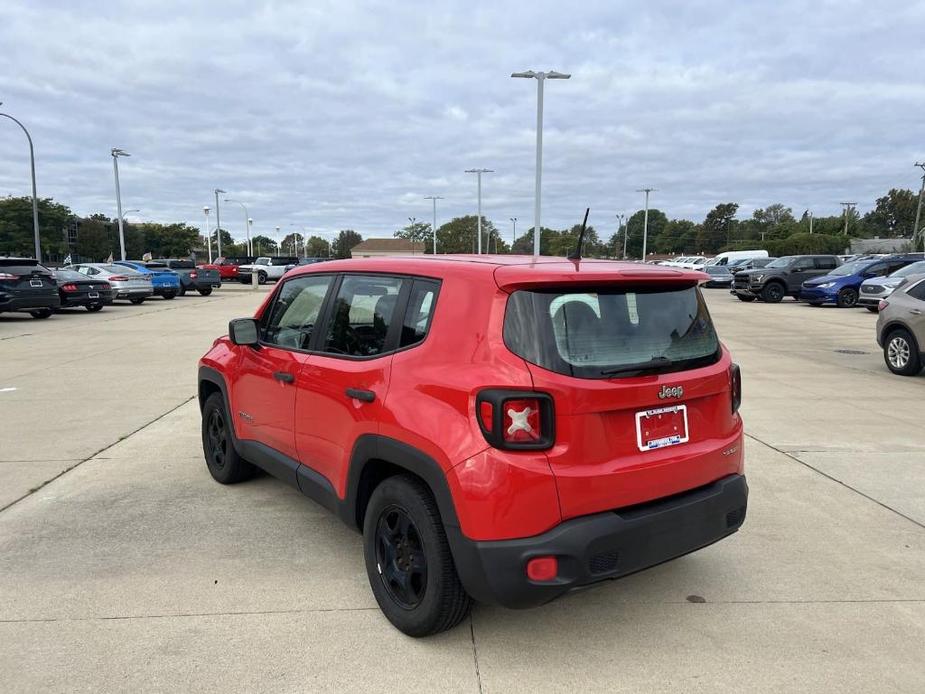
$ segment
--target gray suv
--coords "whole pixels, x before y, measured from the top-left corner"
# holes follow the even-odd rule
[[[907,376],[915,376],[922,370],[925,344],[925,275],[917,275],[907,279],[906,283],[894,290],[887,300],[881,301],[877,324],[877,341],[882,348],[886,364],[892,373]]]

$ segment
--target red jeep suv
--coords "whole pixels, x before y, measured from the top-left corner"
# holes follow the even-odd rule
[[[735,532],[744,521],[748,491],[744,475],[739,370],[718,338],[697,284],[707,276],[686,270],[618,262],[508,256],[435,256],[346,260],[306,266],[287,273],[252,318],[234,320],[199,363],[199,389],[204,453],[210,474],[223,484],[245,481],[258,467],[297,488],[363,533],[367,577],[385,617],[407,635],[422,636],[451,628],[465,617],[473,600],[519,608],[543,604],[576,587],[632,573],[699,549]]]

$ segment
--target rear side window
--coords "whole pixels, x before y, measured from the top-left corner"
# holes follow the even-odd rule
[[[504,326],[504,340],[509,349],[529,362],[558,373],[583,378],[613,378],[678,371],[714,363],[720,358],[719,342],[701,294],[694,286],[677,288],[624,288],[603,287],[597,290],[575,291],[522,290],[514,292],[508,302]]]
[[[925,281],[919,281],[919,283],[907,291],[907,295],[919,300],[925,301]]]
[[[791,271],[801,271],[813,269],[815,267],[819,268],[821,269],[819,265],[814,265],[814,258],[799,258],[794,261],[791,267]],[[834,264],[832,267],[834,268]]]
[[[27,259],[0,259],[0,273],[5,273],[15,275],[28,275],[34,272],[46,275],[51,275],[50,271],[36,261]]]
[[[290,349],[307,350],[326,295],[332,280],[332,276],[309,275],[295,278],[284,283],[274,301],[262,330],[262,342]]]
[[[822,269],[826,270],[835,269],[838,265],[837,260],[833,257],[816,257],[815,260],[815,267],[818,269]]]
[[[179,269],[195,269],[195,264],[190,260],[169,260],[168,264],[170,268]]]
[[[408,347],[423,341],[426,336],[432,316],[439,284],[429,280],[414,280],[403,322],[399,347]]]
[[[400,278],[390,277],[355,275],[345,275],[335,298],[323,348],[323,352],[356,357],[369,357],[381,354],[386,350],[387,336],[392,325],[400,290],[404,281]]]

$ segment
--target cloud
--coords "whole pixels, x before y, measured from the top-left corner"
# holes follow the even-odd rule
[[[475,181],[463,170],[483,166],[497,171],[483,179],[483,211],[504,229],[514,215],[523,231],[532,223],[536,87],[533,81],[509,79],[512,70],[553,69],[574,73],[571,80],[546,84],[543,219],[545,226],[571,226],[590,205],[595,226],[607,230],[617,212],[638,209],[643,184],[658,188],[651,201],[670,215],[700,219],[716,202],[740,201],[742,215],[776,201],[819,215],[837,213],[841,199],[859,199],[862,211],[891,186],[915,187],[925,89],[917,75],[925,53],[918,40],[925,13],[922,4],[872,5],[864,2],[686,3],[587,2],[566,7],[554,2],[484,3],[336,2],[45,2],[5,4],[0,9],[0,107],[27,123],[35,140],[39,194],[63,201],[79,213],[115,212],[110,147],[120,146],[133,154],[120,162],[124,208],[139,208],[148,219],[199,221],[217,186],[247,204],[258,234],[296,224],[323,231],[352,227],[365,235],[389,235],[411,216],[430,219],[429,194],[441,195],[438,219],[475,212]],[[0,195],[29,193],[27,150],[21,132],[0,122]],[[244,235],[238,208],[222,216],[233,234]]]

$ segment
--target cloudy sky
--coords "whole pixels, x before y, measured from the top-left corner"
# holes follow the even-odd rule
[[[437,220],[475,212],[477,183],[465,168],[494,168],[483,180],[483,211],[508,234],[512,215],[522,230],[532,226],[536,82],[509,78],[511,71],[531,69],[572,72],[572,80],[546,83],[543,225],[557,227],[575,224],[589,205],[592,223],[606,234],[615,225],[614,214],[641,208],[640,186],[657,187],[651,202],[672,217],[699,219],[717,202],[740,202],[740,217],[775,201],[820,215],[837,213],[841,200],[857,200],[862,213],[889,187],[917,187],[915,161],[925,158],[924,4],[920,2],[791,1],[755,2],[461,2],[237,1],[0,0],[0,109],[25,122],[35,141],[39,195],[61,201],[80,214],[115,211],[110,148],[121,147],[133,155],[120,164],[124,209],[139,208],[147,220],[202,222],[202,205],[214,205],[211,190],[219,186],[248,205],[258,233],[296,224],[318,232],[352,227],[365,236],[388,236],[411,216],[430,221],[429,194],[442,195]],[[0,195],[29,195],[28,160],[23,135],[7,119],[0,119]],[[243,211],[223,205],[223,227],[243,236]]]

